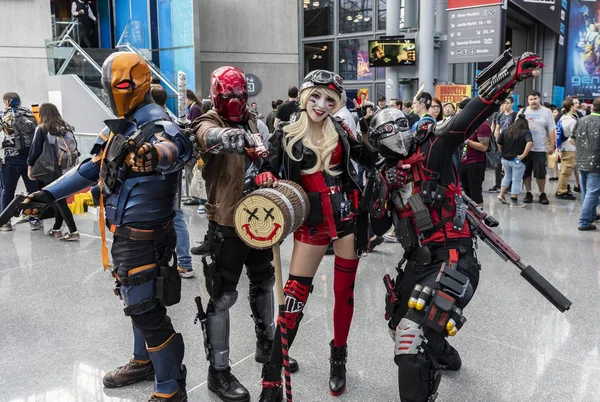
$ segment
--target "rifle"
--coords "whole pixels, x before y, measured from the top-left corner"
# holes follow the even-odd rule
[[[470,225],[472,232],[486,244],[505,261],[509,261],[522,271],[520,275],[526,280],[560,311],[564,312],[570,309],[572,302],[567,298],[530,265],[526,265],[521,261],[521,257],[500,238],[491,228],[499,225],[498,221],[490,216],[471,199],[467,195],[463,194],[462,199],[467,205],[466,218]]]
[[[206,356],[208,361],[210,358],[210,350],[211,348],[207,333],[206,322],[207,316],[204,310],[202,303],[201,296],[196,296],[195,301],[197,308],[197,314],[194,320],[195,325],[199,320],[203,336]]]
[[[0,226],[2,226],[9,222],[12,217],[16,217],[25,209],[38,209],[38,217],[43,213],[45,209],[53,204],[48,204],[36,202],[23,203],[28,196],[21,194],[17,194],[14,198],[4,210],[0,214]]]

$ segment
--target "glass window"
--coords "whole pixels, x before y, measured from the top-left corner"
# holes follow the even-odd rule
[[[373,68],[368,65],[368,38],[359,38],[361,39],[341,40],[339,42],[339,74],[346,80],[371,80],[374,78],[373,73]]]
[[[379,0],[378,6],[378,10],[377,29],[380,30],[386,30],[387,14],[387,0]],[[404,7],[402,4],[400,11],[400,21],[399,25],[401,29],[404,27]]]
[[[318,69],[333,71],[333,41],[326,41],[328,42],[304,43],[304,75],[313,70]]]
[[[373,26],[372,20],[373,12],[372,8],[373,8],[372,0],[339,0],[340,7],[339,10],[339,32],[343,34],[348,33],[371,31]]]
[[[386,30],[386,24],[387,18],[386,20],[387,12],[387,0],[379,0],[378,7],[378,30]]]
[[[333,0],[303,0],[304,14],[304,37],[309,37],[329,35],[333,35]]]

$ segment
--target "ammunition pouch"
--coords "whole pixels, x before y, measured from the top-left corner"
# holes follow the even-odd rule
[[[411,221],[410,217],[406,217],[399,220],[396,224],[396,231],[397,237],[401,245],[406,252],[409,252],[418,247],[419,247],[420,243],[416,232],[413,224]]]

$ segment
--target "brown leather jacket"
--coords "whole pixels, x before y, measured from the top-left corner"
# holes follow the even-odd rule
[[[204,166],[202,170],[202,176],[205,181],[208,200],[206,207],[208,219],[224,226],[234,227],[234,211],[238,202],[243,196],[245,168],[245,155],[222,153],[215,154],[207,151],[206,138],[211,129],[221,127],[239,127],[238,125],[223,120],[216,111],[211,110],[194,121],[192,128],[195,133],[203,155]],[[252,117],[244,127],[252,133],[258,133],[255,117]]]

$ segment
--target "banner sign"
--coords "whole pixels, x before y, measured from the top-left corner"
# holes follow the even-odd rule
[[[436,97],[444,104],[448,102],[455,104],[461,101],[466,97],[471,97],[471,85],[436,85]]]
[[[600,61],[598,55],[600,48],[600,34],[597,29],[600,9],[600,3],[595,2],[571,0],[569,4],[569,31],[568,35],[565,90],[566,96],[575,95],[583,99],[590,100],[600,96]]]
[[[474,7],[494,5],[500,5],[504,2],[501,0],[448,0],[448,10],[458,9],[463,8]]]

